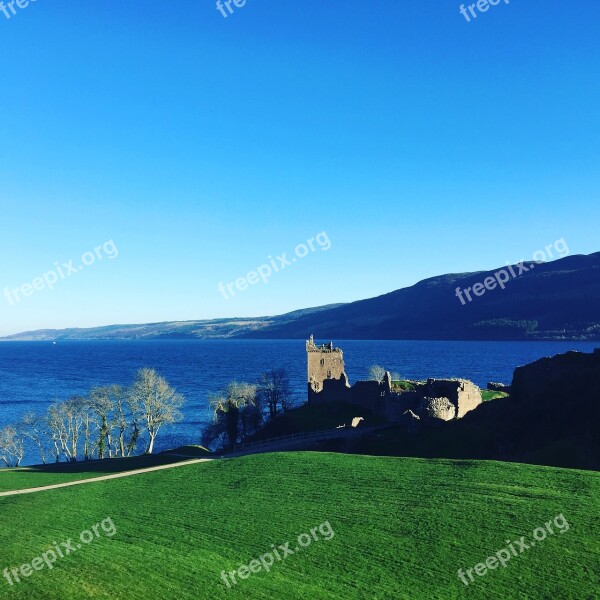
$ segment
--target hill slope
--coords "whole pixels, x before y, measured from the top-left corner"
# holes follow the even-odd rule
[[[240,318],[167,322],[144,324],[125,324],[88,328],[48,329],[25,332],[1,338],[0,341],[52,341],[97,340],[141,340],[164,339],[221,339],[239,336],[245,333],[250,333],[273,324],[281,325],[287,322],[314,312],[340,306],[340,304],[298,310],[278,316],[270,317]]]
[[[424,280],[411,287],[398,290],[382,296],[357,302],[304,309],[273,317],[242,318],[132,325],[118,325],[87,329],[47,330],[27,332],[0,339],[4,341],[32,341],[108,339],[194,339],[223,338],[306,339],[312,332],[320,338],[356,339],[493,340],[569,339],[590,340],[600,339],[600,252],[595,254],[571,256],[551,262],[534,265],[526,264],[527,271],[513,278],[507,266],[492,271],[444,275]],[[498,285],[476,297],[472,288],[492,277],[502,268],[509,277],[502,290]],[[457,288],[463,290],[462,302],[456,295]],[[521,270],[513,265],[515,275]],[[470,289],[469,296],[463,291]]]
[[[35,573],[12,588],[0,579],[1,594],[17,599],[149,598],[180,599],[258,598],[415,600],[555,598],[570,600],[596,597],[600,572],[600,547],[597,516],[600,506],[600,474],[513,464],[350,456],[312,453],[294,453],[253,456],[219,461],[96,484],[0,500],[3,522],[0,540],[1,566],[20,566],[68,538],[77,541],[80,532],[109,517],[117,528],[114,537],[101,536],[48,569]],[[552,535],[510,562],[465,586],[457,577],[458,568],[469,569],[506,546],[506,540],[530,539],[533,531],[563,513],[570,530]],[[317,541],[274,565],[270,573],[258,572],[228,589],[221,578],[221,570],[232,571],[289,541],[293,551],[298,536],[328,521],[334,537]]]
[[[478,298],[471,292],[471,302],[463,295],[464,305],[456,295],[456,289],[466,290],[494,275],[495,271],[445,275],[424,280],[411,287],[399,290],[376,298],[355,302],[313,314],[301,316],[287,323],[270,325],[243,337],[278,338],[306,338],[312,333],[327,339],[404,339],[483,340],[571,339],[600,339],[600,252],[587,256],[571,256],[555,261],[536,265],[527,272],[507,282],[504,289],[487,290]]]

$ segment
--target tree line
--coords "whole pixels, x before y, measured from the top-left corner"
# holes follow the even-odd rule
[[[7,467],[18,467],[24,459],[27,442],[37,448],[42,464],[61,461],[72,462],[82,460],[129,457],[135,455],[142,446],[146,454],[152,454],[156,439],[163,426],[182,420],[180,409],[185,403],[184,397],[173,389],[154,369],[144,368],[137,371],[133,384],[129,387],[114,385],[93,388],[87,396],[74,396],[65,401],[53,402],[44,414],[28,413],[18,423],[0,429],[0,462]]]
[[[43,414],[29,412],[17,423],[0,429],[0,464],[10,468],[21,466],[27,446],[36,448],[42,464],[98,459],[131,457],[141,452],[152,455],[158,434],[164,426],[181,421],[183,417],[181,410],[186,400],[170,386],[168,382],[153,369],[143,368],[136,373],[133,384],[129,387],[114,385],[93,388],[87,396],[74,396],[64,401],[53,402]],[[288,411],[293,404],[289,378],[284,369],[275,369],[263,373],[256,383],[231,382],[222,391],[209,395],[212,420],[202,431],[201,438],[203,444],[218,449],[229,449],[246,440],[261,429],[265,423]]]
[[[256,384],[242,383],[235,381],[228,384],[225,389],[218,393],[210,395],[210,403],[212,414],[212,422],[204,428],[202,435],[202,443],[207,446],[225,449],[232,449],[237,443],[242,443],[262,428],[266,422],[274,420],[279,414],[287,412],[293,405],[293,397],[288,376],[285,369],[275,369],[263,373]]]

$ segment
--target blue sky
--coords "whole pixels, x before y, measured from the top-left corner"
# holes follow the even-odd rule
[[[273,314],[304,307],[371,297],[440,273],[490,269],[523,258],[563,237],[573,254],[599,251],[600,193],[600,5],[576,5],[556,0],[502,2],[469,24],[459,13],[459,2],[250,1],[225,20],[212,2],[94,1],[38,0],[8,19],[0,12],[0,41],[4,50],[0,78],[0,291],[20,286],[106,242],[112,239],[119,253],[14,303],[0,296],[0,334],[43,328]],[[317,250],[278,273],[225,301],[217,284],[230,282],[324,230],[332,243],[328,251]]]

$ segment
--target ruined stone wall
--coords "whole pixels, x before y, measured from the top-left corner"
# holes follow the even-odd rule
[[[449,421],[456,418],[456,406],[446,397],[424,397],[420,404],[418,414],[425,418],[438,420]]]
[[[350,390],[349,401],[358,406],[362,406],[369,409],[375,414],[382,415],[385,411],[385,397],[386,393],[384,385],[380,382],[374,381],[358,381]]]
[[[308,361],[308,401],[322,403],[344,401],[369,410],[376,415],[381,416],[392,422],[400,422],[407,411],[411,411],[422,419],[445,420],[459,419],[482,403],[481,393],[478,387],[470,381],[462,379],[441,380],[430,379],[425,383],[415,383],[415,390],[398,393],[392,389],[391,375],[387,371],[382,381],[358,381],[351,387],[346,376],[342,350],[334,347],[332,343],[317,346],[311,336],[306,345]]]
[[[456,410],[456,418],[461,418],[470,411],[474,409],[482,403],[482,398],[480,389],[473,382],[462,379],[454,379],[444,380],[428,379],[425,390],[426,397],[433,398],[447,398],[454,406]]]
[[[350,402],[350,387],[345,373],[343,373],[340,379],[327,379],[323,380],[322,385],[319,390],[314,389],[309,382],[309,402],[315,403],[344,402]]]

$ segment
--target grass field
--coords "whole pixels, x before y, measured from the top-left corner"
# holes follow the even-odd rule
[[[483,402],[509,397],[507,393],[503,392],[488,390],[481,390],[482,398]]]
[[[406,391],[415,391],[415,386],[413,382],[401,380],[395,380],[397,381],[392,381],[392,387],[395,389]]]
[[[0,580],[0,597],[48,600],[91,598],[136,599],[292,598],[305,599],[468,599],[598,599],[600,570],[599,512],[600,506],[600,474],[507,463],[409,459],[312,453],[287,453],[243,457],[25,496],[0,498],[3,526],[0,532],[0,570],[30,562],[47,550],[110,517],[118,532],[112,537],[102,536],[77,551],[11,588],[5,578]],[[562,513],[570,525],[568,532],[551,536],[532,549],[466,587],[457,577],[457,570],[471,568],[506,545],[506,540],[517,540]],[[289,540],[294,550],[297,536],[328,521],[335,535],[331,540],[321,539],[273,566],[271,573],[258,572],[228,589],[220,577],[221,570],[234,570]],[[31,485],[43,484],[46,474],[32,473]]]
[[[165,453],[154,455],[145,455],[121,459],[112,459],[76,462],[72,464],[62,463],[16,469],[0,469],[0,492],[24,489],[63,483],[117,473],[178,462],[182,461],[180,454],[199,458],[210,457],[211,453],[196,446],[186,446]]]

